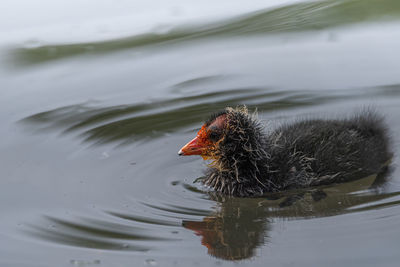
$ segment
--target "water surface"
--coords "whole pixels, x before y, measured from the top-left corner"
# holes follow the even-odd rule
[[[400,111],[400,4],[394,0],[273,1],[201,3],[181,1],[145,3],[121,1],[117,4],[106,1],[71,1],[62,8],[43,0],[36,13],[27,13],[23,7],[31,7],[30,1],[8,2],[6,11],[22,15],[16,22],[2,11],[1,21],[0,66],[0,207],[3,214],[0,224],[0,266],[266,266],[398,266],[400,195],[399,161]],[[266,128],[271,129],[284,123],[306,118],[331,118],[346,117],[367,107],[384,115],[391,134],[394,157],[387,172],[348,183],[247,199],[226,197],[211,193],[194,181],[203,175],[206,165],[199,157],[177,157],[178,149],[194,136],[201,123],[211,113],[222,108],[243,104],[257,111]]]

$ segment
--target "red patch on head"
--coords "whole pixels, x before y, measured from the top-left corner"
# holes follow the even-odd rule
[[[212,143],[209,140],[208,134],[209,136],[209,131],[210,131],[206,125],[203,125],[197,134],[197,137],[202,144],[207,145]]]

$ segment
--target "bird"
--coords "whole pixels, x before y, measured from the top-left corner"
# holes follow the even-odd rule
[[[179,150],[178,155],[183,156],[200,155],[205,160],[210,160],[202,183],[217,192],[226,195],[241,197],[253,197],[262,196],[272,192],[280,192],[293,189],[298,189],[351,181],[382,172],[384,168],[388,166],[393,155],[389,148],[390,139],[387,127],[382,116],[370,109],[366,109],[346,118],[330,119],[309,118],[291,123],[284,123],[276,128],[266,131],[264,125],[257,117],[256,112],[250,113],[246,106],[238,106],[234,108],[228,107],[211,115],[201,127],[194,139],[189,142]]]

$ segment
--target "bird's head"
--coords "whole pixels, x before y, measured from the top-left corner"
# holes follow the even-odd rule
[[[249,114],[247,108],[243,106],[244,107],[232,108],[227,108],[213,115],[204,123],[194,139],[181,148],[178,154],[184,156],[195,155],[199,155],[203,157],[203,159],[219,160],[222,158],[233,157],[237,159],[240,155],[246,156],[247,152],[251,151],[257,148],[262,138],[261,137],[262,128],[252,115]]]
[[[204,123],[194,139],[193,139],[180,149],[178,154],[183,156],[198,155],[202,156],[204,160],[205,159],[213,159],[217,156],[220,144],[224,138],[227,132],[228,126],[228,115],[226,111],[224,111],[214,114]]]

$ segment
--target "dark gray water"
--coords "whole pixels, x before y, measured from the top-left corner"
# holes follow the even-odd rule
[[[61,6],[42,0],[42,6],[35,9],[29,1],[20,6],[10,1],[1,19],[0,68],[0,249],[0,266],[322,266],[398,266],[400,241],[400,175],[398,154],[400,150],[400,2],[396,0],[350,0],[263,2],[248,3],[244,1],[196,4],[176,0],[169,4],[158,1],[157,5],[129,2],[89,1],[83,5],[77,0]],[[366,107],[372,107],[385,116],[392,138],[391,146],[395,154],[387,173],[344,184],[302,191],[303,198],[297,199],[298,192],[287,192],[266,198],[246,199],[224,197],[207,193],[195,180],[202,176],[206,164],[201,158],[176,156],[179,148],[192,138],[204,119],[217,109],[244,104],[257,111],[267,127],[275,127],[282,123],[308,117],[329,118],[346,117]],[[9,12],[21,15],[20,20],[13,20]]]

